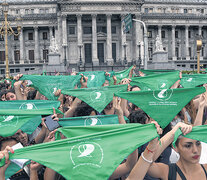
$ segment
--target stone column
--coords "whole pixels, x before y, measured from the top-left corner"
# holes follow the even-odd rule
[[[53,26],[50,26],[49,29],[49,38],[51,41],[53,34]]]
[[[141,54],[141,41],[143,41],[143,35],[141,23],[137,22],[133,22],[135,23],[135,45],[136,43],[135,50],[135,55],[136,61],[139,60],[139,56],[140,58],[142,57]],[[141,14],[137,14],[135,15],[136,19],[142,20],[141,19]],[[137,62],[140,63],[142,62]],[[140,55],[139,54],[140,51]],[[140,50],[139,49],[140,47]]]
[[[199,26],[198,29],[198,34],[201,38],[202,36],[202,26]],[[200,60],[203,60],[203,57],[201,51],[200,54]],[[202,46],[204,53],[203,51],[203,55],[205,55],[205,46]],[[201,50],[202,50],[202,49],[201,48]]]
[[[62,52],[63,56],[63,60],[65,61],[62,62],[66,63],[67,62],[63,62],[66,61],[68,60],[68,45],[67,41],[68,43],[67,38],[67,23],[66,18],[67,20],[67,15],[62,15],[62,44],[63,54]]]
[[[160,24],[158,27],[158,34],[161,41],[162,39],[162,33],[161,35],[162,30],[162,26]]]
[[[189,33],[189,26],[186,25],[185,28],[185,41],[186,49],[185,47],[186,56],[186,60],[190,60],[189,51],[189,37],[188,39]]]
[[[55,32],[55,37],[57,41],[59,52],[61,56],[61,63],[63,63],[64,58],[63,54],[63,50],[62,43],[63,45],[62,38],[63,40],[62,35],[62,21],[60,13],[58,13],[57,18],[57,26]]]
[[[123,32],[123,23],[122,22],[123,18],[127,15],[123,15],[121,18],[121,60],[123,64],[124,60],[124,46],[126,43],[126,33]]]
[[[25,49],[24,38],[24,33],[23,28],[21,28],[21,32],[19,36],[20,44],[20,64],[24,64],[25,60],[25,52],[24,47]]]
[[[97,15],[96,14],[92,14],[92,59],[93,65],[98,66],[99,64],[98,56],[97,45],[97,26],[96,19]]]
[[[172,26],[172,60],[177,60],[177,57],[175,55],[175,27],[177,26],[173,25]]]
[[[111,19],[112,15],[110,14],[105,15],[107,16],[107,44],[106,42],[107,46],[107,56],[106,61],[107,59],[107,65],[113,65],[112,52],[112,41],[111,26]]]
[[[39,40],[38,27],[34,27],[35,35],[35,63],[39,63],[40,59],[40,55],[39,44]]]
[[[78,57],[77,55],[78,63],[79,61],[80,53],[81,53],[81,58],[82,56],[81,60],[82,58],[82,63],[84,63],[83,60],[83,49],[82,34],[82,14],[77,14],[77,43],[78,41],[77,46],[77,53]],[[80,48],[81,48],[81,52],[80,52]]]

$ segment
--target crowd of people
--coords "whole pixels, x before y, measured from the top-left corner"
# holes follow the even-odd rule
[[[192,127],[206,125],[206,92],[195,97],[184,107],[180,111],[164,129],[161,129],[160,125],[139,107],[125,99],[114,96],[112,101],[108,104],[102,112],[98,112],[85,102],[76,97],[60,93],[62,89],[57,89],[54,93],[58,100],[61,104],[59,109],[64,114],[59,114],[54,110],[51,118],[57,122],[61,118],[84,116],[109,115],[116,114],[120,124],[126,124],[124,117],[125,116],[129,119],[129,123],[135,123],[146,124],[153,123],[160,138],[156,138],[137,148],[125,159],[120,159],[120,164],[112,174],[107,178],[110,180],[116,179],[139,180],[143,179],[148,180],[166,179],[173,180],[194,180],[198,179],[202,180],[207,179],[207,167],[206,144],[196,140],[183,137],[192,131]],[[57,180],[65,179],[62,175],[43,165],[31,160],[30,164],[16,172],[12,176],[7,177],[6,172],[11,163],[9,155],[16,152],[12,147],[20,142],[24,147],[42,143],[49,143],[52,141],[56,141],[55,136],[56,130],[50,131],[45,123],[45,115],[42,115],[42,122],[31,135],[19,129],[14,135],[6,137],[0,136],[0,160],[5,159],[5,164],[0,169],[0,180],[8,179],[13,180]],[[38,90],[33,87],[28,86],[28,80],[21,80],[22,74],[13,77],[13,81],[7,80],[3,80],[0,84],[0,101],[37,100],[49,100],[46,96],[42,95]],[[130,71],[127,78],[122,78],[119,84],[128,84],[128,91],[140,91],[142,90],[138,85],[130,86],[131,77],[135,75],[136,65]],[[80,80],[81,88],[87,88],[88,78],[82,74]],[[178,139],[174,148],[172,144],[175,134],[179,128],[183,133]],[[180,73],[179,78],[170,88],[183,88],[180,84],[182,77],[182,73]],[[118,85],[116,75],[113,75],[113,85]],[[102,86],[109,86],[109,80],[107,77]],[[137,71],[139,78],[146,75],[140,71]],[[110,77],[110,73],[106,72],[105,75]],[[62,139],[67,138],[62,135]],[[71,76],[76,74],[73,72]],[[203,84],[204,88],[207,85]],[[100,178],[97,176],[97,180]]]

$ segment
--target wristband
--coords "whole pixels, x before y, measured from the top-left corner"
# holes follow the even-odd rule
[[[145,158],[143,154],[144,152],[143,153],[142,151],[141,156],[145,162],[152,164],[150,163],[154,162],[151,160],[151,161]]]
[[[149,150],[147,146],[146,148],[149,154],[150,151],[150,153],[154,153],[154,151]]]

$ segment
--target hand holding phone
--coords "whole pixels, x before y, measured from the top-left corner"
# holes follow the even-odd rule
[[[59,127],[61,126],[59,125],[58,121],[53,120],[52,116],[54,115],[50,115],[50,116],[45,117],[45,123],[47,127],[49,130],[50,131],[52,131],[58,128]]]

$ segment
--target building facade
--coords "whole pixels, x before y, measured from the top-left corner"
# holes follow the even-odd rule
[[[50,41],[54,36],[58,47],[58,53],[60,54],[61,62],[69,68],[75,65],[80,66],[80,60],[82,65],[102,66],[107,65],[111,66],[125,64],[143,63],[144,55],[143,28],[141,24],[133,21],[132,27],[129,32],[123,34],[123,19],[130,13],[134,19],[145,21],[148,33],[148,53],[149,55],[148,64],[152,63],[152,56],[155,49],[155,43],[157,35],[161,36],[163,47],[168,53],[168,61],[173,61],[176,69],[185,70],[191,70],[196,69],[196,39],[199,35],[202,36],[203,45],[201,51],[201,64],[204,68],[207,67],[207,46],[206,42],[207,34],[207,2],[199,0],[116,0],[39,0],[6,0],[9,4],[9,15],[8,19],[14,30],[18,23],[16,18],[21,16],[21,33],[18,37],[14,36],[9,36],[8,40],[9,52],[9,65],[11,73],[26,73],[32,70],[41,69],[43,65],[48,63],[48,57]],[[4,36],[0,37],[0,74],[5,74],[5,53]],[[5,20],[1,8],[1,22]]]

